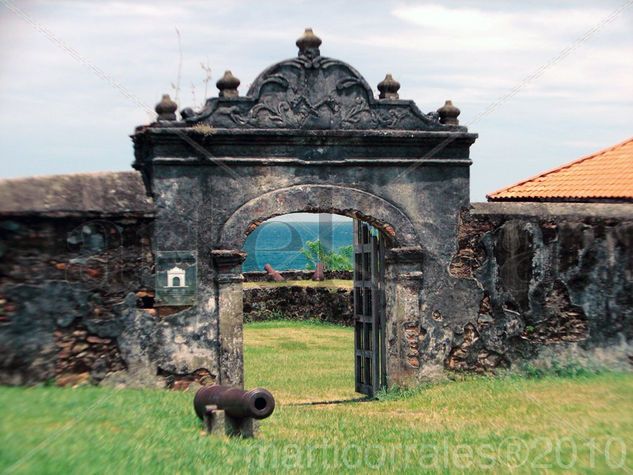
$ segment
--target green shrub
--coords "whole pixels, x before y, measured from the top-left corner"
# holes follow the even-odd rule
[[[308,259],[307,269],[316,269],[316,265],[322,262],[326,270],[342,270],[349,271],[353,270],[353,246],[351,245],[340,247],[337,252],[327,248],[318,239],[314,241],[306,241],[305,245],[300,252]]]

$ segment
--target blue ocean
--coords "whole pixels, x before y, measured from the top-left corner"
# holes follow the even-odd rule
[[[248,237],[244,247],[247,257],[243,265],[243,272],[262,270],[267,263],[277,270],[305,269],[308,261],[300,251],[304,246],[306,241],[314,241],[318,239],[328,248],[337,251],[340,247],[351,245],[353,237],[353,221],[343,221],[281,222],[267,222],[257,227]]]

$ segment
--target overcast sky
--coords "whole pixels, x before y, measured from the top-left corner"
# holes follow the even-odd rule
[[[327,1],[150,1],[146,2],[78,1],[46,2],[0,0],[0,136],[2,177],[110,170],[129,170],[133,155],[130,136],[135,126],[152,120],[149,111],[165,92],[175,95],[173,88],[178,79],[179,49],[176,28],[180,30],[182,50],[179,108],[203,104],[205,73],[199,64],[207,63],[213,72],[207,95],[216,95],[215,81],[228,68],[243,82],[239,89],[243,95],[256,75],[272,63],[296,55],[295,40],[308,25],[323,39],[321,54],[349,62],[374,86],[390,71],[401,83],[400,98],[413,99],[424,112],[435,110],[448,98],[463,111],[459,120],[480,136],[471,150],[472,201],[482,201],[486,193],[633,136],[633,1],[532,2],[473,1],[453,2]],[[491,106],[543,67],[543,72],[491,110]],[[628,7],[608,22],[601,22],[627,3]],[[589,31],[601,25],[596,32],[581,40]]]

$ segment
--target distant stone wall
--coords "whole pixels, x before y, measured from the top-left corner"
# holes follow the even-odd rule
[[[525,363],[545,366],[560,364],[593,365],[626,368],[633,362],[633,205],[518,203],[479,203],[461,215],[459,240],[449,273],[465,284],[457,284],[456,315],[436,315],[435,321],[423,329],[427,343],[421,347],[422,353],[429,350],[442,332],[437,329],[447,323],[452,331],[447,351],[443,355],[445,368],[481,372],[501,367],[508,368],[520,366]]]
[[[316,320],[350,326],[353,326],[353,306],[351,289],[339,288],[292,286],[250,288],[244,289],[244,318],[246,322],[278,319],[301,320]]]
[[[279,272],[285,280],[289,281],[294,280],[311,280],[311,279],[315,271],[307,270],[284,270]],[[245,282],[263,282],[272,280],[267,272],[263,271],[251,271],[243,273]],[[326,270],[324,273],[327,280],[333,279],[348,280],[353,279],[353,272],[341,270],[340,271]]]

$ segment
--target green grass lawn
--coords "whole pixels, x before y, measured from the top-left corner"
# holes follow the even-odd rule
[[[633,375],[612,373],[570,378],[474,378],[427,387],[407,394],[392,393],[377,401],[316,405],[298,405],[302,402],[353,398],[352,329],[306,323],[268,322],[247,325],[245,332],[247,386],[266,385],[277,396],[278,406],[272,417],[262,422],[259,438],[248,440],[206,437],[191,407],[192,393],[151,390],[113,390],[101,388],[0,388],[0,473],[248,473],[316,472],[321,473],[364,473],[371,471],[409,473],[470,473],[483,471],[525,473],[540,471],[567,473],[633,473]]]
[[[356,399],[363,395],[354,392],[353,329],[337,325],[306,322],[271,321],[246,324],[245,332],[245,387],[249,388],[257,386],[265,387],[273,393],[280,404],[352,399]]]

